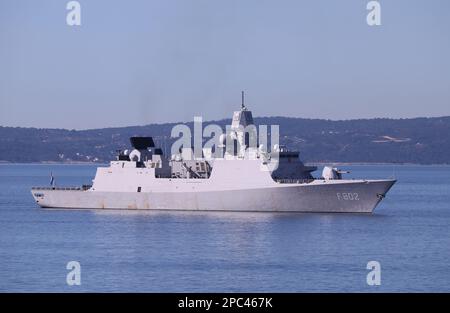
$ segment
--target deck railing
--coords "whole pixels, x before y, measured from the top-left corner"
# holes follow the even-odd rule
[[[84,191],[89,189],[93,186],[89,185],[82,185],[84,186],[66,187],[45,187],[37,186],[30,188],[33,190],[52,190],[67,191],[71,191],[69,190],[76,191]]]
[[[315,180],[313,179],[274,179],[277,183],[284,184],[299,184],[310,183]]]

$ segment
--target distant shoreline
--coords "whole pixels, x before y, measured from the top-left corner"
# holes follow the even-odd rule
[[[430,165],[450,164],[450,116],[437,118],[402,119],[398,120],[384,119],[373,119],[335,122],[328,120],[316,120],[280,117],[254,118],[255,125],[279,125],[281,143],[293,151],[300,151],[301,159],[306,163],[346,165],[379,164],[417,164]],[[154,138],[156,146],[163,149],[170,148],[176,138],[171,138],[168,133],[174,124],[165,123],[159,125],[139,126],[79,131],[40,129],[6,128],[0,127],[0,162],[58,164],[89,164],[108,161],[113,158],[118,149],[130,149],[129,138],[133,136],[150,136]],[[223,120],[214,122],[223,128],[230,123]],[[330,158],[355,161],[328,162]],[[188,127],[193,128],[192,122]]]
[[[323,166],[327,165],[336,166],[450,166],[450,164],[446,163],[431,164],[415,163],[396,163],[374,162],[303,162],[308,166]],[[0,165],[100,165],[108,165],[109,162],[105,163],[93,162],[60,162],[52,161],[32,162],[28,162],[22,163],[18,162],[0,161]]]

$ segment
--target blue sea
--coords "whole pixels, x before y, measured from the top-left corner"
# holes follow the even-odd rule
[[[78,185],[90,183],[95,173],[96,165],[0,165],[0,292],[79,292],[84,291],[115,292],[380,292],[450,291],[450,166],[342,166],[351,171],[350,177],[369,178],[387,178],[395,175],[398,181],[372,215],[364,214],[309,214],[174,212],[156,212],[40,209],[34,202],[30,193],[31,186],[49,184],[51,171],[58,185]],[[69,261],[77,261],[80,265],[81,285],[68,286],[66,277],[69,272],[66,268]],[[366,268],[368,261],[377,261],[380,265],[380,285],[368,285],[366,277],[371,270]]]

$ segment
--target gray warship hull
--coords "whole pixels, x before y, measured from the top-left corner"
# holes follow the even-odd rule
[[[332,183],[324,181],[316,181],[312,183],[290,184],[278,184],[276,186],[245,189],[212,190],[204,191],[197,190],[192,192],[182,191],[165,192],[161,191],[147,192],[130,192],[79,190],[67,188],[33,188],[32,193],[37,203],[43,208],[82,209],[170,210],[211,211],[278,212],[315,212],[350,213],[371,213],[396,181],[389,179],[387,180],[354,180],[336,181]]]

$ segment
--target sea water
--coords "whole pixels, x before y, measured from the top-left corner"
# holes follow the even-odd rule
[[[96,165],[6,165],[0,165],[0,291],[56,291],[217,292],[286,292],[315,291],[334,292],[359,291],[366,292],[389,291],[450,291],[450,166],[402,166],[398,165],[356,166],[342,166],[351,171],[350,178],[388,178],[394,175],[399,180],[372,214],[256,213],[138,211],[70,210],[41,209],[35,204],[30,192],[32,186],[49,184],[52,172],[57,185],[74,185],[89,184],[95,174]],[[68,285],[67,277],[71,270],[65,267],[71,260],[80,263],[80,285]],[[370,261],[378,261],[380,285],[368,285],[367,276],[371,277],[373,268],[366,269]]]

